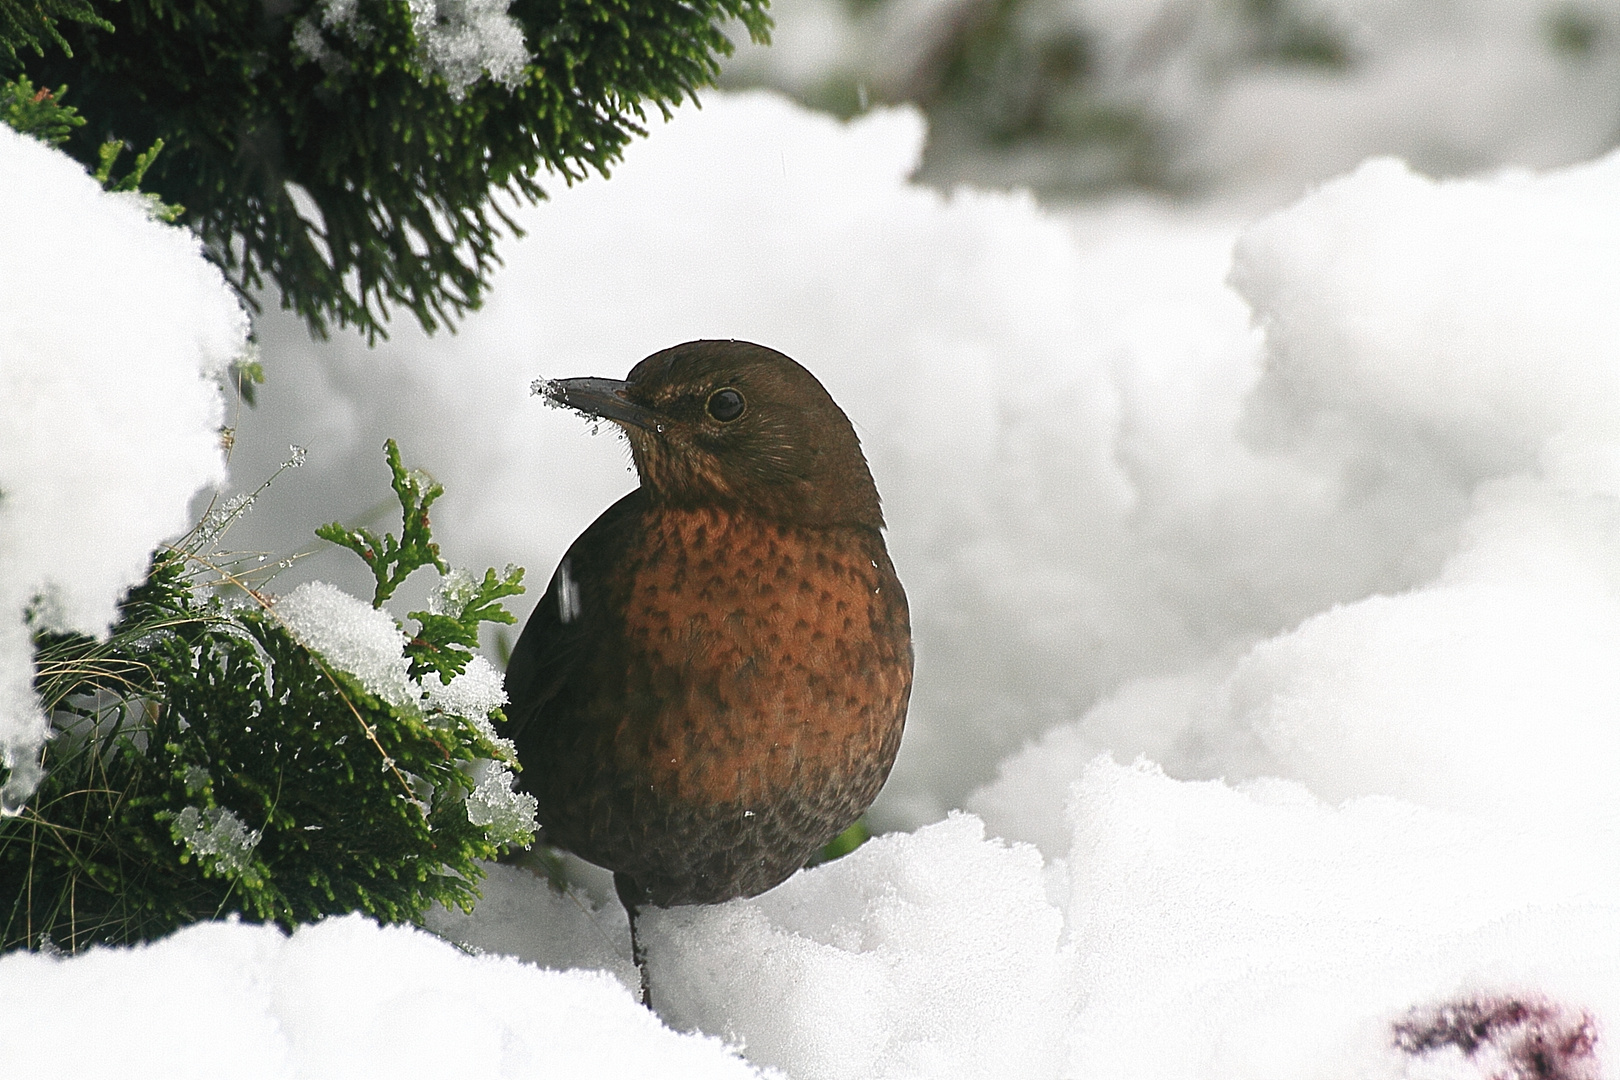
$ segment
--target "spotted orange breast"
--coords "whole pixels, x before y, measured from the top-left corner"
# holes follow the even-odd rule
[[[839,786],[855,775],[871,772],[874,755],[892,761],[909,692],[911,659],[905,599],[879,535],[864,528],[804,530],[709,509],[651,511],[624,577],[622,638],[636,661],[628,666],[627,707],[612,738],[613,752],[620,770],[643,778],[657,798],[687,805],[747,805],[789,788],[820,784]]]

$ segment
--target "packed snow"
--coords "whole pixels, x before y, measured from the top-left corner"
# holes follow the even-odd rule
[[[871,821],[884,835],[755,899],[648,914],[643,923],[657,1024],[633,1004],[626,923],[605,875],[569,861],[567,892],[529,866],[493,866],[475,913],[436,912],[428,926],[474,956],[419,931],[338,919],[286,935],[249,925],[203,925],[141,949],[0,958],[0,1041],[28,1047],[18,1073],[62,1074],[117,1047],[135,1073],[301,1076],[426,1069],[446,1075],[742,1075],[763,1068],[800,1080],[855,1078],[1582,1078],[1620,1075],[1620,662],[1620,154],[1560,170],[1434,181],[1392,160],[1373,160],[1263,219],[1134,203],[1057,214],[1020,195],[932,191],[908,183],[925,134],[914,112],[880,111],[845,125],[765,95],[712,96],[635,144],[611,181],[582,183],[519,215],[530,236],[508,245],[489,305],[455,336],[428,339],[401,325],[374,351],[350,337],[316,344],[288,317],[260,322],[268,384],[239,427],[233,482],[251,489],[293,442],[310,448],[304,471],[265,493],[232,542],[286,552],[324,520],[359,520],[385,490],[384,437],[447,486],[433,519],[443,550],[466,565],[524,564],[541,581],[579,530],[634,482],[622,441],[527,395],[533,378],[620,374],[655,349],[696,336],[742,336],[782,349],[816,371],[855,422],[873,466],[916,623],[918,688],[901,758]],[[349,583],[342,552],[309,556],[273,586],[293,594],[297,574]],[[50,1058],[42,1034],[72,1022],[77,1056]],[[487,700],[493,668],[454,693]]]
[[[152,220],[139,194],[108,194],[69,157],[0,125],[0,428],[0,760],[13,771],[0,799],[0,813],[15,806],[37,783],[37,756],[47,728],[33,692],[28,611],[36,626],[104,634],[126,589],[142,579],[153,548],[190,525],[189,503],[195,493],[225,480],[219,429],[225,417],[220,381],[226,365],[244,349],[248,320],[218,271],[203,258],[200,244],[189,232]]]

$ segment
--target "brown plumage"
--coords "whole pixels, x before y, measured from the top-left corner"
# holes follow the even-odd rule
[[[544,384],[551,401],[615,423],[628,435],[641,486],[604,512],[570,547],[513,651],[506,682],[523,786],[537,798],[545,840],[613,871],[626,907],[717,902],[757,894],[781,882],[865,811],[880,790],[898,749],[911,684],[912,655],[906,599],[885,549],[878,496],[851,424],[813,375],[783,354],[747,342],[698,340],[657,353],[638,364],[624,382],[578,378]]]

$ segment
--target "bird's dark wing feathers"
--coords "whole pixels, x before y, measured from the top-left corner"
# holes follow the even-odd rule
[[[605,560],[614,560],[632,521],[640,517],[645,499],[639,488],[620,499],[575,540],[554,573],[512,652],[504,680],[509,701],[506,737],[518,739],[526,726],[543,713],[547,702],[555,695],[581,660],[591,624],[605,610],[605,599],[596,594],[596,584],[603,576],[591,572]],[[563,591],[570,588],[574,594],[566,600],[572,617],[565,623]],[[569,582],[564,581],[563,567],[570,567]]]

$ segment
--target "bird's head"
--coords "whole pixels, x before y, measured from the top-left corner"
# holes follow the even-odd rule
[[[877,492],[851,422],[811,372],[780,352],[739,340],[705,340],[685,343],[653,354],[636,365],[624,381],[599,378],[560,379],[538,384],[537,391],[553,403],[613,422],[626,432],[640,479],[652,500],[665,505],[724,505],[783,522],[811,525],[857,524],[881,529],[883,523]]]

